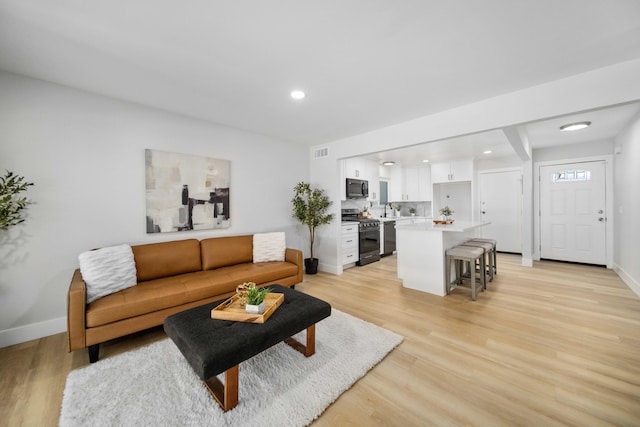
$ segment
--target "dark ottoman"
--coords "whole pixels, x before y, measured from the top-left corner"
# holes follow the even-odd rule
[[[164,329],[179,349],[197,374],[202,379],[212,395],[226,411],[236,406],[238,399],[238,364],[284,340],[309,358],[315,351],[315,323],[331,315],[331,306],[324,301],[289,288],[278,285],[270,285],[272,292],[284,294],[284,301],[265,323],[260,324],[211,319],[211,310],[226,300],[221,300],[169,316],[164,320]],[[306,346],[290,337],[306,329]],[[225,371],[225,384],[221,383],[215,376]]]

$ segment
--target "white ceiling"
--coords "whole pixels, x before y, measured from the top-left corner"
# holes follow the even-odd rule
[[[634,0],[483,0],[436,1],[432,0],[326,0],[317,2],[294,0],[263,1],[175,0],[114,0],[99,2],[81,0],[0,0],[0,69],[231,126],[288,141],[310,145],[332,141],[509,92],[640,57],[640,1]],[[309,96],[302,102],[289,99],[291,89],[304,89]],[[480,137],[485,145],[501,135],[493,131]],[[532,136],[541,131],[542,123],[528,126]]]
[[[629,124],[632,119],[640,113],[640,102],[564,116],[541,121],[524,124],[520,126],[528,138],[533,149],[592,142],[610,142]],[[502,130],[491,130],[486,132],[422,144],[412,147],[392,150],[374,154],[366,157],[376,160],[380,163],[384,161],[393,161],[400,166],[414,166],[419,165],[425,160],[432,162],[439,162],[462,158],[491,159],[516,157],[515,153]],[[588,120],[593,124],[586,129],[570,132],[563,132],[559,130],[559,126]],[[488,149],[491,153],[485,154]]]

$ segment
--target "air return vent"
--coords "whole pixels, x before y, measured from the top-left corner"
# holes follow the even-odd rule
[[[328,148],[324,147],[326,148],[321,148],[314,151],[314,158],[320,158],[327,157],[328,155]]]

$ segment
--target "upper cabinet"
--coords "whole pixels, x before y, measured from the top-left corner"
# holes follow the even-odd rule
[[[367,173],[366,168],[366,164],[367,160],[363,158],[351,158],[343,161],[344,167],[344,178],[349,178],[366,179],[365,176]],[[376,172],[377,175],[377,169]]]
[[[366,160],[365,164],[366,178],[369,183],[369,196],[367,200],[376,202],[380,200],[380,183],[379,166],[378,162],[371,160]]]
[[[435,163],[431,165],[431,183],[437,183],[463,181],[473,181],[473,162],[472,158],[467,160],[459,160],[442,163]]]
[[[431,173],[429,165],[424,167],[410,167],[406,168],[396,167],[391,168],[391,173],[389,193],[389,201],[431,201]]]

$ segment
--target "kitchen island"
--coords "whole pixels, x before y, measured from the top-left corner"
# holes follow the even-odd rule
[[[479,229],[491,222],[463,221],[456,221],[452,224],[436,224],[428,222],[396,226],[397,264],[397,274],[402,281],[404,287],[441,296],[446,295],[445,264],[445,251],[478,236]]]

